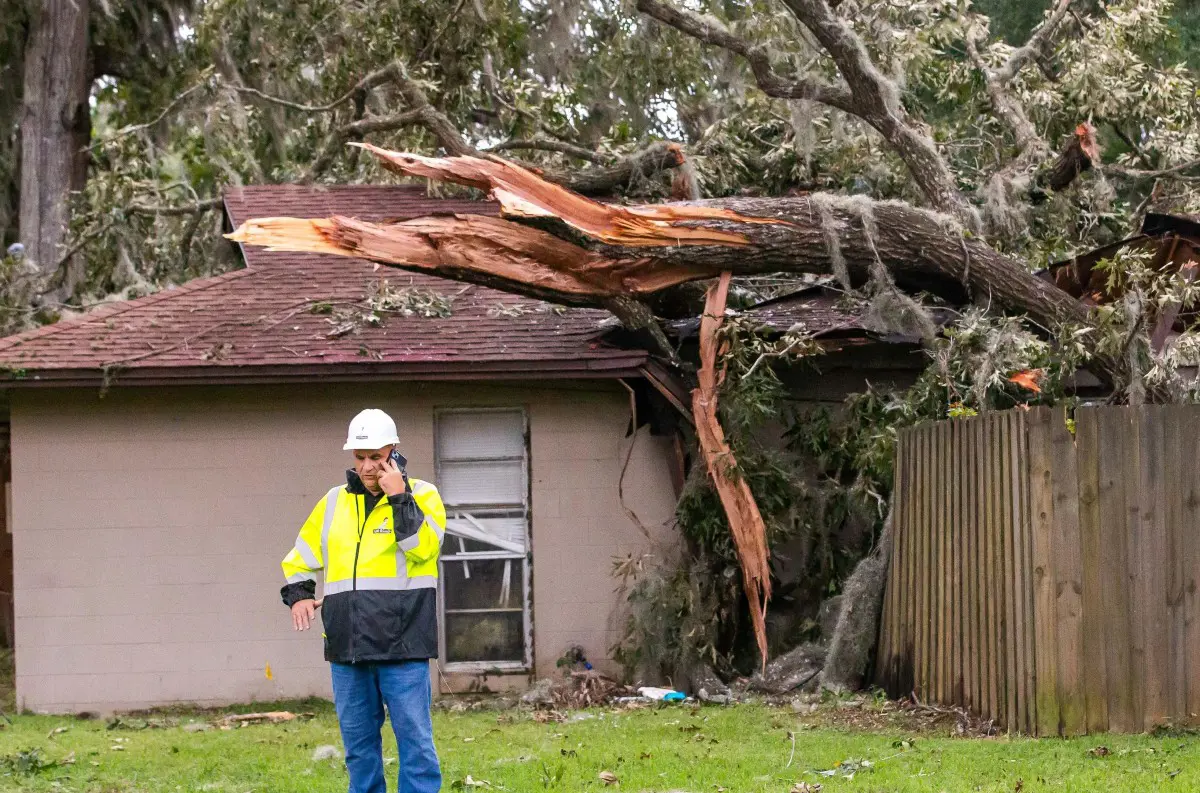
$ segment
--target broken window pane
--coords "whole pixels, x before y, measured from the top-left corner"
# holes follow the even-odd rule
[[[519,612],[491,612],[483,613],[445,614],[446,648],[446,658],[449,663],[478,662],[524,662],[524,644],[523,615]]]
[[[447,614],[457,610],[504,609],[523,611],[524,585],[524,564],[522,559],[502,559],[462,560],[445,560],[443,567],[445,598],[445,610]]]

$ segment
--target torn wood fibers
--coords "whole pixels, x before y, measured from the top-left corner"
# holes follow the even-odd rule
[[[643,296],[698,278],[696,269],[654,258],[652,249],[685,246],[747,247],[750,243],[743,233],[694,224],[698,221],[726,221],[754,225],[787,223],[778,219],[748,216],[717,207],[674,205],[615,206],[596,202],[546,181],[534,173],[501,159],[472,157],[432,158],[393,152],[367,144],[358,144],[379,158],[387,169],[406,175],[450,182],[487,191],[507,218],[556,220],[598,243],[648,249],[646,258],[611,258],[536,228],[500,218],[472,215],[431,216],[393,223],[375,223],[339,216],[322,219],[258,218],[245,221],[228,239],[273,250],[330,254],[425,270],[447,277],[537,294],[558,302],[593,305],[602,298]],[[691,402],[700,448],[726,514],[740,562],[756,638],[764,666],[767,654],[765,615],[771,592],[765,525],[747,483],[737,475],[734,455],[725,439],[717,414],[717,393],[726,373],[716,364],[720,353],[717,335],[723,320],[731,274],[727,269],[709,291],[700,332],[701,368]]]

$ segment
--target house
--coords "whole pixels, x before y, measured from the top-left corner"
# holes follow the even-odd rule
[[[599,669],[613,668],[610,651],[622,628],[621,604],[610,572],[614,557],[670,551],[677,454],[668,440],[643,427],[631,435],[631,394],[644,389],[645,352],[616,347],[602,340],[606,312],[555,307],[481,288],[339,258],[245,249],[243,267],[0,341],[11,463],[7,483],[18,707],[47,712],[111,711],[182,702],[206,704],[330,695],[319,632],[295,634],[279,597],[281,559],[310,509],[348,465],[341,444],[347,420],[362,407],[381,407],[395,416],[412,474],[438,483],[449,512],[440,597],[442,644],[435,685],[440,692],[518,687],[554,672],[556,659],[576,644]],[[446,211],[495,212],[488,204],[431,198],[414,188],[265,186],[234,189],[225,198],[230,227],[251,217],[353,215],[369,219],[404,218]]]

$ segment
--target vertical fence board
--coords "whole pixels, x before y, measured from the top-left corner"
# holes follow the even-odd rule
[[[1185,546],[1186,551],[1184,592],[1186,675],[1187,679],[1186,706],[1189,721],[1196,719],[1193,714],[1200,715],[1200,511],[1200,465],[1195,464],[1193,451],[1200,447],[1200,415],[1190,410],[1183,434],[1183,449],[1187,459],[1178,473],[1186,483],[1182,497],[1181,522],[1187,529]]]
[[[946,646],[946,638],[944,624],[944,605],[947,595],[944,585],[944,540],[947,532],[951,494],[948,475],[950,468],[948,449],[952,428],[952,422],[937,422],[936,455],[938,487],[937,492],[937,519],[933,527],[933,535],[931,539],[931,585],[934,593],[931,612],[931,619],[933,634],[931,666],[932,666],[931,699],[940,703],[946,700],[944,677],[944,662]]]
[[[931,541],[932,535],[932,524],[936,517],[936,489],[932,485],[936,480],[937,473],[935,451],[933,447],[935,426],[927,426],[923,435],[923,454],[927,473],[925,477],[926,487],[923,496],[923,508],[924,514],[921,527],[921,544],[918,561],[921,591],[920,627],[921,633],[921,654],[920,675],[917,686],[922,701],[930,700],[930,686],[932,654],[929,649],[931,645],[932,583],[931,569],[932,565]]]
[[[1186,700],[1187,693],[1185,607],[1186,535],[1188,527],[1183,521],[1183,501],[1188,488],[1188,477],[1185,472],[1190,463],[1190,449],[1184,444],[1181,436],[1185,434],[1190,410],[1185,406],[1168,406],[1161,411],[1163,439],[1163,468],[1167,563],[1166,599],[1169,639],[1167,673],[1167,715],[1172,722],[1181,723],[1187,719]]]
[[[1010,432],[1008,416],[1002,414],[996,417],[999,434],[996,452],[996,463],[998,470],[999,523],[997,527],[1000,543],[1002,593],[1000,600],[1003,607],[1002,621],[1005,693],[1004,724],[1009,732],[1019,729],[1017,719],[1017,659],[1018,655],[1016,621],[1016,599],[1014,591],[1013,507],[1008,443]]]
[[[1140,665],[1144,680],[1143,723],[1147,730],[1164,722],[1167,716],[1167,692],[1169,647],[1167,602],[1165,597],[1168,562],[1166,549],[1165,502],[1165,485],[1163,473],[1164,433],[1164,408],[1160,406],[1146,406],[1139,411],[1141,440],[1140,501],[1140,530],[1137,545],[1140,553],[1138,570],[1139,580],[1137,600],[1140,616],[1137,622],[1142,643],[1142,659]]]
[[[970,424],[969,419],[959,422],[955,454],[957,461],[956,471],[957,485],[960,495],[954,534],[952,540],[952,609],[951,622],[955,637],[953,648],[953,702],[966,704],[966,637],[963,616],[966,611],[966,594],[963,574],[965,566],[965,539],[969,524],[969,503],[971,492],[969,477],[969,447]]]
[[[1052,448],[1054,521],[1052,547],[1055,560],[1054,586],[1056,611],[1045,618],[1055,621],[1056,660],[1061,732],[1066,735],[1080,735],[1087,731],[1086,702],[1083,679],[1082,552],[1079,519],[1079,496],[1077,458],[1075,438],[1067,427],[1065,411],[1055,408],[1049,429]]]
[[[924,436],[925,447],[923,451],[926,461],[926,475],[927,491],[924,497],[925,517],[922,523],[921,546],[918,568],[922,591],[921,626],[921,669],[918,689],[921,701],[931,700],[934,653],[931,648],[935,645],[932,617],[934,591],[932,570],[933,564],[932,542],[934,534],[934,526],[938,518],[938,503],[940,495],[937,487],[930,484],[938,481],[937,434],[937,425],[929,425]]]
[[[1025,463],[1028,459],[1028,413],[1016,413],[1017,429],[1013,446],[1015,456],[1013,470],[1020,498],[1020,536],[1018,569],[1022,575],[1018,592],[1021,600],[1022,619],[1017,624],[1022,632],[1021,643],[1023,650],[1022,669],[1024,711],[1023,730],[1031,734],[1036,732],[1036,667],[1034,641],[1033,585],[1032,576],[1033,565],[1032,532],[1029,480],[1025,472]]]
[[[998,508],[1000,488],[996,478],[997,468],[994,450],[998,447],[997,429],[993,417],[988,417],[985,424],[987,437],[984,450],[987,468],[986,477],[988,484],[986,521],[983,534],[986,547],[986,562],[984,567],[986,579],[984,595],[988,610],[986,635],[988,646],[987,658],[989,682],[988,701],[988,718],[1002,722],[1003,717],[1001,704],[1005,695],[1001,685],[1000,676],[1004,668],[1003,657],[1004,648],[1001,639],[1001,624],[1002,609],[1000,603],[1003,591],[1000,570],[1000,554],[996,539],[1000,521]]]
[[[980,507],[982,502],[981,471],[979,456],[982,435],[980,420],[971,417],[966,425],[968,429],[968,452],[964,467],[969,478],[968,485],[970,493],[969,515],[965,525],[964,552],[965,607],[962,620],[965,643],[965,661],[966,701],[973,712],[979,713],[983,711],[980,693],[982,686],[980,664],[982,653],[979,642],[980,614],[979,610],[977,537]]]
[[[941,689],[942,702],[954,702],[954,676],[950,671],[954,654],[953,644],[957,635],[950,624],[950,604],[958,595],[950,586],[950,570],[954,569],[950,561],[950,551],[955,525],[958,521],[959,491],[957,474],[959,426],[959,421],[947,421],[946,426],[947,431],[946,458],[946,481],[949,496],[944,513],[947,521],[943,523],[941,540],[937,542],[941,552],[942,601],[941,606],[942,653],[941,662]]]
[[[1075,413],[1080,536],[1083,579],[1082,611],[1083,657],[1086,661],[1082,664],[1087,732],[1105,732],[1108,728],[1108,708],[1105,627],[1107,620],[1102,606],[1105,592],[1112,584],[1104,576],[1102,564],[1101,507],[1099,495],[1100,459],[1099,433],[1097,413],[1092,409],[1079,409]],[[1107,447],[1105,453],[1120,455],[1124,450]]]
[[[1008,456],[1007,460],[1009,505],[1010,513],[1008,535],[1011,539],[1012,552],[1009,578],[1011,585],[1012,636],[1014,641],[1015,723],[1010,723],[1010,730],[1029,732],[1028,705],[1030,693],[1027,689],[1026,647],[1025,636],[1029,621],[1025,609],[1024,588],[1024,575],[1027,569],[1024,563],[1024,504],[1022,480],[1026,478],[1020,474],[1020,461],[1019,438],[1024,432],[1023,415],[1011,410],[1005,416],[1008,434],[1005,446]]]
[[[912,460],[910,464],[914,472],[914,488],[910,513],[910,522],[907,529],[905,541],[906,585],[904,602],[905,612],[906,661],[900,682],[904,696],[911,695],[915,690],[915,672],[917,660],[919,631],[917,627],[916,610],[919,598],[919,586],[916,580],[916,550],[918,545],[921,516],[922,494],[927,485],[923,475],[923,460],[920,445],[920,433],[915,431],[908,435]]]
[[[1125,485],[1129,481],[1137,482],[1136,436],[1131,423],[1119,409],[1098,409],[1099,429],[1099,447],[1104,453],[1099,454],[1102,567],[1104,572],[1103,603],[1106,616],[1105,644],[1108,688],[1108,712],[1110,728],[1119,732],[1129,732],[1136,726],[1140,729],[1140,718],[1135,720],[1133,681],[1131,670],[1130,579],[1127,557],[1127,538],[1130,533]],[[1113,454],[1110,450],[1120,450],[1120,454]]]
[[[1021,464],[1018,468],[1019,481],[1022,489],[1023,562],[1025,573],[1024,595],[1026,620],[1024,626],[1025,630],[1027,703],[1027,729],[1032,735],[1037,733],[1036,688],[1036,654],[1033,576],[1033,533],[1031,493],[1029,479],[1023,469],[1029,453],[1027,425],[1029,420],[1028,414],[1023,414],[1021,419],[1023,427],[1018,437]]]
[[[1050,423],[1051,411],[1046,408],[1035,408],[1031,413],[1028,427],[1029,463],[1028,478],[1030,483],[1032,531],[1034,536],[1033,555],[1035,641],[1037,654],[1036,683],[1037,732],[1041,735],[1057,734],[1059,727],[1059,704],[1057,698],[1057,649],[1055,636],[1056,620],[1049,617],[1055,613],[1055,589],[1056,573],[1053,544],[1054,540],[1054,487]]]

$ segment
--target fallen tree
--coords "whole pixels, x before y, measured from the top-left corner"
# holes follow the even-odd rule
[[[652,306],[691,282],[712,278],[727,270],[734,276],[782,272],[836,275],[845,287],[911,288],[969,295],[974,301],[1024,315],[1044,329],[1090,324],[1089,310],[1075,299],[969,233],[949,216],[898,202],[820,194],[781,198],[735,198],[629,207],[596,203],[499,158],[432,158],[393,152],[364,145],[393,171],[486,190],[501,205],[502,218],[462,214],[421,218],[395,223],[375,223],[339,216],[322,219],[258,218],[247,221],[229,239],[276,249],[314,252],[361,258],[567,305],[605,307],[635,329],[656,328]],[[1099,355],[1089,365],[1107,382],[1124,382],[1124,361]]]

